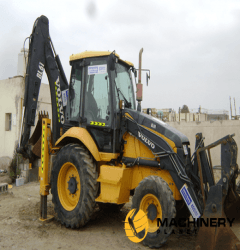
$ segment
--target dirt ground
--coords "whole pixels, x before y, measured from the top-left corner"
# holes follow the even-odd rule
[[[15,249],[22,250],[29,249],[34,250],[45,249],[69,249],[73,250],[78,249],[95,249],[99,250],[104,249],[112,249],[116,250],[123,249],[150,249],[141,243],[133,243],[126,237],[124,229],[124,221],[127,214],[131,207],[130,202],[125,205],[119,213],[111,213],[98,210],[95,214],[94,218],[83,228],[74,230],[66,228],[58,221],[54,212],[50,194],[48,197],[48,213],[55,216],[51,222],[43,224],[39,220],[39,209],[40,203],[39,186],[39,182],[32,182],[19,187],[14,186],[5,194],[0,194],[0,249]],[[195,234],[191,235],[184,233],[182,236],[177,233],[171,235],[166,244],[160,249],[178,249],[182,250],[189,249],[194,249],[195,243],[197,237]],[[235,233],[240,240],[240,223],[236,223],[233,227]]]

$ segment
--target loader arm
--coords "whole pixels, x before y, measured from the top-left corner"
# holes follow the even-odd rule
[[[25,158],[32,158],[32,152],[30,148],[29,141],[31,131],[31,127],[35,125],[35,119],[38,99],[42,77],[45,68],[48,79],[51,94],[52,112],[52,142],[54,146],[58,138],[60,137],[65,118],[64,113],[66,103],[63,102],[62,92],[66,92],[68,88],[68,83],[59,58],[56,54],[49,34],[49,22],[48,18],[44,16],[40,16],[34,23],[32,33],[29,38],[30,39],[28,59],[25,78],[25,91],[24,98],[22,124],[20,134],[19,149],[18,147],[17,152],[23,154]]]
[[[128,132],[130,133],[142,143],[146,145],[152,152],[155,156],[155,160],[148,161],[143,158],[136,158],[138,159],[122,157],[122,162],[127,165],[136,164],[142,164],[166,170],[168,170],[174,182],[186,203],[193,217],[197,219],[203,214],[203,210],[200,203],[194,188],[194,184],[187,174],[184,162],[181,158],[181,151],[182,143],[188,143],[187,138],[178,131],[178,135],[175,130],[172,130],[174,137],[175,143],[160,133],[146,126],[149,123],[145,122],[148,118],[142,114],[134,110],[124,109],[123,112],[123,117],[121,126],[122,130],[120,137],[121,137],[123,133]],[[167,133],[170,135],[170,129]],[[160,162],[156,159],[160,159]]]

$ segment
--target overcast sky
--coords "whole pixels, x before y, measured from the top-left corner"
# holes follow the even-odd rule
[[[143,46],[143,68],[151,69],[151,77],[148,88],[145,82],[145,72],[142,77],[144,81],[143,100],[142,106],[154,108],[173,108],[177,110],[185,104],[191,109],[200,107],[210,109],[224,109],[229,111],[229,96],[236,98],[237,114],[239,114],[240,98],[240,1],[228,0],[205,0],[201,1],[173,0],[150,0],[146,1],[116,0],[89,1],[77,0],[59,1],[43,0],[39,1],[27,0],[18,1],[0,0],[0,18],[1,22],[0,31],[1,36],[0,57],[0,80],[17,75],[17,62],[18,54],[23,46],[24,39],[30,35],[35,19],[41,15],[48,16],[50,24],[50,34],[56,50],[60,57],[68,80],[70,75],[69,55],[88,50],[116,50],[122,59],[130,61],[138,68],[138,57],[139,51]],[[48,81],[45,75],[43,82]]]

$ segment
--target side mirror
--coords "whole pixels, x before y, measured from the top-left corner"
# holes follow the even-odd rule
[[[137,70],[135,68],[134,75],[136,79],[137,77]]]
[[[150,74],[149,76],[147,72],[146,75],[146,82],[148,87],[148,81],[150,78]]]

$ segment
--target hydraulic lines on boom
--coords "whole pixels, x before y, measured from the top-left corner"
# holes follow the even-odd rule
[[[25,78],[25,90],[21,131],[19,147],[16,152],[23,154],[27,158],[32,159],[32,152],[28,145],[31,130],[31,126],[34,126],[38,99],[42,76],[45,69],[48,78],[51,95],[52,109],[52,138],[53,146],[61,135],[63,126],[66,117],[64,116],[68,93],[68,83],[59,57],[56,53],[49,34],[49,22],[48,18],[44,16],[40,16],[34,23],[32,33],[29,39],[30,39],[28,59]],[[32,144],[35,144],[39,139],[41,135],[40,133],[35,131],[32,140]]]

